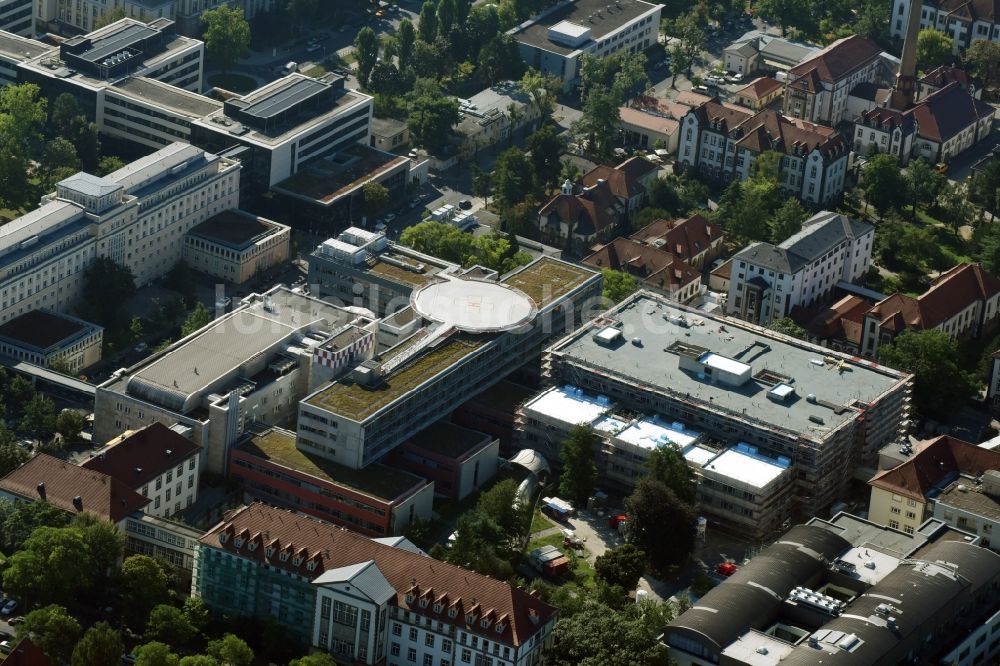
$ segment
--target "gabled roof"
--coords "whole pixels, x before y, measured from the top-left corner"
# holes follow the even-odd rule
[[[600,165],[583,175],[582,180],[585,187],[590,188],[598,185],[601,180],[605,181],[613,195],[622,199],[627,200],[646,191],[639,179],[658,169],[655,165],[641,157],[637,156],[629,159],[615,167]]]
[[[52,666],[52,662],[38,646],[28,638],[24,638],[17,642],[9,654],[0,662],[0,666]]]
[[[599,187],[595,186],[594,190],[588,193],[592,196],[559,194],[555,196],[540,209],[539,215],[543,217],[555,214],[561,222],[569,224],[570,235],[592,236],[615,224],[614,219],[606,207],[614,204],[606,183]]]
[[[978,300],[987,300],[1000,293],[1000,280],[976,264],[959,264],[937,278],[926,292],[915,298],[901,294],[894,294],[881,301],[871,308],[867,315],[876,318],[882,327],[898,333],[907,328],[919,329],[931,329],[952,318]]]
[[[337,580],[347,575],[376,577],[371,565],[358,567],[371,561],[394,591],[390,603],[409,611],[509,645],[523,645],[556,614],[558,610],[526,592],[509,584],[411,551],[382,544],[358,534],[294,512],[256,503],[226,514],[225,519],[199,539],[202,546],[223,551],[242,559],[319,581],[327,571]],[[466,613],[474,612],[478,617],[473,623],[466,623]],[[433,601],[442,601],[442,612],[433,612]],[[481,628],[479,620],[488,618],[492,621],[488,628]],[[459,610],[455,618],[450,618],[446,610],[453,607]],[[434,600],[423,608],[419,603],[421,597]],[[503,631],[494,630],[499,623]]]
[[[771,109],[764,109],[742,123],[736,129],[744,134],[736,143],[736,147],[759,153],[769,150],[774,150],[791,155],[801,148],[804,154],[818,149],[824,156],[847,154],[847,141],[841,134],[830,128],[799,119],[787,117]]]
[[[694,114],[702,128],[706,129],[718,121],[719,127],[717,131],[727,133],[754,115],[753,111],[732,105],[724,105],[714,98],[695,107],[690,113]]]
[[[967,18],[971,20],[981,20],[995,24],[1000,18],[1000,0],[942,0],[937,3],[940,8],[955,17]]]
[[[700,214],[685,219],[665,220],[657,220],[631,235],[630,238],[645,244],[663,248],[683,259],[687,260],[707,250],[713,242],[722,238],[722,230]]]
[[[0,489],[29,501],[44,501],[72,514],[91,513],[116,523],[148,504],[150,500],[142,496],[120,480],[103,473],[77,466],[41,452],[0,480]]]
[[[397,594],[379,569],[374,560],[367,561],[334,569],[329,569],[312,581],[313,585],[321,585],[337,583],[350,583],[353,588],[380,606]]]
[[[890,132],[899,127],[906,135],[915,129],[913,114],[901,112],[890,108],[877,106],[861,113],[856,122],[864,126]]]
[[[619,117],[621,122],[650,131],[668,136],[673,134],[679,130],[679,123],[677,120],[648,112],[643,110],[623,106],[619,108]]]
[[[134,489],[138,489],[177,465],[186,463],[189,458],[197,456],[202,447],[157,421],[138,430],[127,432],[110,442],[108,446],[82,465],[86,469],[94,470],[111,476]]]
[[[617,238],[582,260],[584,264],[600,269],[608,268],[629,273],[647,285],[665,292],[672,292],[700,279],[700,273],[665,248],[661,249],[631,239]]]
[[[761,242],[754,243],[736,254],[734,258],[775,271],[793,273],[819,258],[846,239],[859,237],[872,231],[872,225],[829,211],[821,211],[804,222],[801,230],[777,246]]]
[[[766,77],[758,77],[745,86],[734,93],[735,97],[744,97],[750,99],[760,100],[769,95],[782,88],[784,84],[774,78]]]
[[[973,97],[956,82],[952,82],[928,96],[907,112],[913,115],[918,127],[918,135],[936,143],[942,143],[950,139],[980,120],[991,116],[996,112],[992,106]]]
[[[842,339],[860,345],[864,316],[871,306],[869,302],[857,295],[848,295],[831,305],[817,309],[809,309],[797,306],[792,309],[790,317],[810,333],[821,340]]]
[[[852,35],[836,41],[823,49],[818,53],[790,70],[789,75],[790,81],[814,71],[819,80],[828,83],[832,83],[843,78],[858,69],[866,65],[878,57],[881,49],[874,41],[856,35]]]
[[[942,88],[950,83],[955,82],[959,83],[963,89],[968,89],[973,82],[971,78],[966,71],[956,67],[947,65],[941,65],[924,75],[919,81],[920,84],[936,88]]]
[[[934,489],[939,489],[961,474],[976,476],[988,470],[1000,469],[1000,452],[980,447],[950,436],[940,436],[919,449],[910,459],[891,469],[879,472],[868,482],[872,486],[924,502]]]

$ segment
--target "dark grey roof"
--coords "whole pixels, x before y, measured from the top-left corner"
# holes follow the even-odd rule
[[[821,211],[804,222],[801,230],[777,246],[767,243],[754,243],[738,253],[736,258],[770,270],[793,273],[819,258],[848,238],[856,238],[869,232],[873,229],[872,225],[829,211]]]
[[[960,575],[969,581],[974,590],[981,588],[1000,574],[1000,555],[991,550],[964,541],[952,540],[941,540],[922,550],[916,558],[923,561],[948,563],[957,566]]]
[[[794,587],[804,584],[840,554],[850,548],[850,543],[827,529],[800,524],[792,529],[720,585],[710,591],[694,606],[668,625],[668,643],[671,630],[690,635],[695,633],[702,642],[719,651],[751,627],[760,628],[769,623],[777,612],[783,600]]]

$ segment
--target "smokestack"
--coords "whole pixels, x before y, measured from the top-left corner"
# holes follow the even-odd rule
[[[913,106],[915,98],[918,35],[920,27],[920,15],[923,5],[921,0],[910,0],[908,20],[901,57],[900,69],[890,98],[889,107],[898,111],[904,111]]]
[[[46,499],[46,488],[44,482],[40,482],[36,488],[40,497],[44,502]]]

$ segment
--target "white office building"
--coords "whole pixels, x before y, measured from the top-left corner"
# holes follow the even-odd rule
[[[981,0],[973,2],[964,2],[960,0],[932,0],[921,4],[920,29],[933,28],[943,32],[951,38],[953,43],[953,53],[959,54],[976,41],[985,40],[1000,41],[1000,6],[989,0]],[[890,28],[891,36],[900,40],[905,37],[912,0],[893,0]]]

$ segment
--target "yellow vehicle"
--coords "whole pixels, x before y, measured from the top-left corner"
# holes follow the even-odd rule
[[[948,171],[948,164],[943,162],[935,164],[934,170],[938,173],[942,174]]]

